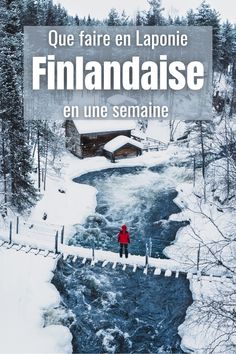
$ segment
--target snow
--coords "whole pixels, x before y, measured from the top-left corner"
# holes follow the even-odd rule
[[[116,137],[104,145],[104,150],[105,150],[112,153],[114,152],[123,146],[127,144],[129,144],[138,148],[141,149],[143,148],[143,145],[135,140],[125,136],[121,135]]]
[[[146,135],[143,131],[139,130],[135,129],[137,130],[133,130],[132,133],[132,137],[135,137],[141,140],[146,140]]]
[[[153,120],[149,120],[147,130],[146,130],[144,135],[137,133],[139,134],[141,138],[147,136],[147,137],[155,139],[167,144],[170,142],[170,129],[169,127],[170,123],[169,121]],[[184,135],[186,131],[186,123],[183,121],[173,121],[175,122],[171,122],[174,124],[173,135],[174,140],[176,140]],[[135,134],[136,136],[136,132],[135,130]]]
[[[169,219],[176,220],[190,220],[191,224],[178,231],[173,245],[165,248],[165,254],[170,258],[181,259],[183,264],[187,265],[190,270],[196,271],[196,264],[198,248],[200,243],[201,249],[200,269],[206,272],[210,271],[215,274],[222,275],[227,275],[226,269],[223,267],[216,264],[214,256],[209,251],[208,245],[213,251],[217,246],[217,241],[221,241],[220,246],[222,246],[222,237],[219,231],[221,229],[230,231],[235,226],[231,224],[234,217],[234,211],[228,210],[226,214],[221,212],[216,204],[203,202],[202,198],[199,198],[200,193],[197,193],[197,188],[194,189],[190,183],[184,182],[177,187],[178,194],[174,202],[182,209],[181,213],[172,215]],[[235,249],[235,241],[230,244],[231,249],[225,245],[221,257],[222,261],[231,268],[236,267],[236,263],[233,256]],[[214,223],[210,222],[211,217],[215,222],[217,219],[217,224],[220,228],[219,230],[215,227]]]
[[[216,202],[209,197],[211,191],[207,189],[208,201],[205,203],[202,196],[203,184],[199,171],[196,176],[196,183],[195,187],[190,182],[184,182],[177,187],[178,193],[175,202],[182,210],[182,212],[171,216],[170,219],[175,220],[190,220],[191,224],[188,226],[179,230],[176,236],[175,241],[172,245],[166,248],[164,253],[169,257],[178,261],[192,272],[196,272],[197,254],[200,243],[200,260],[199,264],[200,270],[207,272],[209,274],[216,274],[223,277],[217,281],[211,277],[194,277],[190,279],[190,288],[194,302],[188,309],[184,323],[179,328],[179,333],[182,339],[181,344],[182,349],[187,352],[191,351],[198,354],[203,354],[212,352],[209,348],[216,347],[214,353],[218,354],[227,353],[232,353],[233,337],[228,335],[232,324],[223,319],[219,316],[210,316],[208,311],[203,312],[202,308],[212,301],[226,303],[227,292],[235,293],[236,286],[235,279],[226,283],[225,277],[233,274],[217,263],[214,257],[209,250],[209,246],[216,253],[223,249],[219,254],[219,256],[226,266],[236,269],[235,252],[236,248],[235,241],[230,243],[225,243],[219,230],[224,230],[225,235],[232,235],[235,230],[235,225],[232,221],[235,217],[235,211],[228,207],[224,210],[219,208]],[[217,168],[213,180],[220,181],[221,170]],[[224,163],[224,158],[214,163],[219,167]],[[217,193],[221,193],[221,187],[216,185]],[[207,169],[208,173],[212,173],[210,164]],[[208,219],[210,218],[215,222],[218,228]]]
[[[209,279],[203,279],[198,280],[195,278],[190,281],[190,288],[193,295],[194,302],[187,310],[185,321],[182,325],[179,326],[179,334],[182,338],[181,345],[182,349],[187,352],[191,351],[198,354],[204,354],[213,352],[209,349],[215,347],[214,354],[230,353],[229,354],[233,353],[232,347],[234,338],[227,334],[229,329],[232,325],[232,321],[230,324],[230,318],[228,324],[225,318],[220,320],[214,315],[210,315],[201,308],[215,299],[219,300],[225,298],[227,293],[234,292],[235,294],[235,286],[231,283],[224,284],[220,282],[210,282]]]
[[[36,348],[39,353],[72,353],[71,342],[72,338],[68,328],[61,326],[51,325],[44,328],[43,316],[46,310],[53,314],[53,309],[59,306],[60,298],[54,286],[50,283],[56,263],[52,258],[0,248],[0,281],[1,285],[0,302],[1,323],[0,342],[0,353],[34,353]],[[96,205],[96,189],[90,186],[74,183],[72,179],[85,173],[113,167],[136,166],[150,166],[169,161],[174,158],[185,159],[188,155],[188,151],[170,144],[167,150],[144,153],[142,156],[117,162],[113,164],[103,157],[97,157],[80,160],[68,153],[64,154],[61,160],[60,167],[56,172],[50,165],[47,183],[47,189],[27,220],[25,226],[20,219],[20,235],[13,235],[14,240],[48,249],[53,248],[55,232],[65,225],[65,239],[71,238],[73,227],[84,222],[87,216],[95,211]],[[179,230],[175,241],[172,246],[166,248],[165,253],[172,259],[149,259],[151,266],[155,267],[155,274],[159,274],[161,268],[167,269],[166,275],[170,276],[171,271],[182,269],[192,272],[196,271],[196,265],[190,261],[196,258],[199,240],[193,239],[190,226]],[[179,331],[182,341],[182,348],[187,351],[192,350],[198,354],[205,354],[200,347],[209,344],[209,338],[214,336],[217,331],[207,332],[207,324],[203,323],[199,326],[199,313],[196,300],[188,309],[185,322],[180,326]],[[210,224],[196,213],[186,208],[189,204],[195,211],[199,205],[198,198],[193,195],[193,186],[186,182],[178,187],[178,195],[175,201],[182,208],[182,213],[173,215],[170,219],[177,220],[191,219],[192,225],[198,227],[197,231],[210,241],[218,237]],[[215,297],[217,289],[222,286],[220,280],[216,281],[206,276],[201,276],[200,281],[195,275],[190,281],[192,294],[195,300]],[[159,140],[168,142],[169,137],[168,122],[161,122],[151,121],[147,130],[147,135]],[[70,254],[81,257],[91,259],[91,250],[61,244],[60,249],[64,255]],[[121,261],[116,253],[97,250],[95,254],[96,259],[117,263]],[[138,256],[129,256],[128,261],[133,267],[144,266],[144,257]],[[221,224],[225,225],[224,216],[215,208],[210,208]],[[185,124],[181,121],[175,132],[175,138],[185,130]],[[220,275],[225,274],[221,268],[217,267],[210,270]],[[84,126],[90,133],[93,127],[89,127],[88,121],[84,121]],[[47,212],[47,220],[42,221],[43,212]],[[103,121],[95,120],[97,129]],[[63,189],[66,193],[60,193],[58,189]],[[232,286],[231,282],[227,280],[227,286]],[[122,260],[125,266],[127,260]],[[112,121],[115,127],[117,122]],[[81,120],[74,123],[80,124]],[[33,229],[28,228],[33,224]],[[11,335],[14,341],[10,341]],[[6,232],[5,238],[9,237]]]
[[[72,353],[71,342],[72,338],[68,329],[62,326],[51,325],[44,328],[43,314],[47,311],[53,314],[53,309],[59,306],[60,297],[54,286],[50,283],[56,263],[54,259],[11,249],[0,247],[0,281],[1,285],[0,300],[1,323],[0,342],[0,353],[35,353],[35,349],[40,353]],[[28,218],[24,220],[20,217],[20,230],[18,235],[15,234],[15,219],[13,226],[13,241],[45,249],[52,249],[55,241],[55,232],[61,230],[62,225],[65,225],[65,239],[71,238],[73,226],[84,222],[87,216],[95,211],[96,205],[96,189],[90,186],[74,183],[72,179],[87,172],[113,167],[151,165],[163,162],[173,157],[173,149],[169,147],[168,151],[144,153],[141,157],[124,160],[112,165],[105,157],[98,157],[81,160],[66,152],[55,170],[49,165],[46,190]],[[1,229],[1,238],[8,239],[8,222]],[[144,263],[144,256],[137,259],[132,259],[133,266]],[[65,254],[72,251],[65,244],[60,250]],[[111,261],[117,259],[117,254],[110,254]],[[47,212],[47,219],[42,221],[43,212]],[[80,251],[86,256],[89,250],[84,249]],[[100,259],[108,256],[100,251]],[[66,193],[60,193],[57,189],[63,189]],[[74,251],[74,255],[78,254],[78,250]],[[15,338],[11,342],[10,338]]]
[[[86,134],[111,132],[120,131],[131,130],[135,129],[136,125],[137,124],[133,121],[129,120],[102,120],[96,119],[98,120],[87,119],[89,120],[75,120],[73,121],[80,135],[81,134]]]
[[[43,314],[48,308],[58,306],[60,302],[60,298],[59,294],[55,288],[50,282],[53,275],[52,271],[55,267],[55,261],[51,258],[38,257],[30,254],[25,255],[21,252],[0,248],[0,282],[1,286],[0,301],[0,329],[0,352],[5,354],[8,353],[40,353],[71,353],[72,349],[71,344],[72,337],[69,330],[65,327],[61,326],[53,326],[43,327]]]

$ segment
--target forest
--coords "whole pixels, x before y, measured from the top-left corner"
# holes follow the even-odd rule
[[[235,213],[236,203],[236,132],[235,125],[236,103],[236,26],[228,21],[223,22],[219,13],[204,0],[196,10],[190,9],[184,17],[164,16],[161,0],[148,0],[150,10],[137,12],[134,18],[127,16],[124,10],[121,14],[113,7],[104,20],[93,18],[89,15],[81,17],[79,13],[74,16],[69,15],[66,9],[50,0],[0,0],[0,167],[0,211],[1,219],[5,220],[12,215],[26,215],[39,200],[43,191],[47,188],[47,175],[49,162],[56,171],[66,144],[62,122],[49,122],[43,116],[41,121],[25,121],[23,106],[23,52],[24,26],[166,26],[170,25],[181,26],[213,26],[213,84],[212,101],[213,121],[186,121],[186,130],[182,139],[176,142],[179,149],[187,149],[193,168],[193,187],[196,183],[196,171],[200,172],[202,180],[201,189],[193,195],[203,203],[186,206],[189,212],[194,213],[199,226],[203,217],[207,219],[215,233],[220,235],[220,240],[205,241],[192,227],[193,236],[208,252],[205,261],[208,268],[220,267],[235,277],[235,269],[233,262],[235,255],[224,257],[226,250],[234,250],[235,236],[235,227],[229,230],[222,222],[220,226],[204,206],[213,207],[226,219]],[[217,299],[202,303],[195,301],[199,312],[209,323],[229,324],[226,329],[226,333],[213,344],[213,349],[235,335],[235,291],[224,289]],[[169,143],[174,142],[174,135],[179,123],[169,120]],[[147,120],[139,121],[140,129],[144,131],[147,127]],[[235,347],[227,352],[234,352]]]
[[[40,169],[40,161],[50,150],[55,150],[53,145],[57,144],[58,138],[55,133],[55,129],[45,121],[37,122],[24,121],[23,114],[23,46],[24,26],[62,26],[69,25],[79,26],[84,25],[88,26],[97,25],[120,26],[152,26],[159,25],[164,26],[168,25],[201,26],[209,25],[213,27],[214,93],[212,92],[215,115],[221,115],[221,120],[225,120],[225,126],[227,127],[236,108],[236,31],[235,26],[227,21],[222,23],[220,15],[204,1],[196,11],[190,10],[185,17],[164,17],[160,0],[149,0],[150,11],[139,11],[134,19],[126,16],[125,11],[118,13],[115,8],[111,9],[106,19],[102,21],[88,16],[80,19],[79,14],[74,17],[68,15],[67,11],[61,5],[56,5],[50,0],[41,0],[37,1],[31,0],[0,0],[0,35],[1,41],[0,64],[0,105],[1,137],[0,153],[1,195],[0,208],[3,216],[11,209],[20,212],[27,211],[36,201],[40,191],[40,181],[36,189],[31,179],[32,172],[35,167],[34,162],[35,150],[38,150],[39,175],[43,173]],[[229,128],[224,131],[226,143],[221,148],[221,154],[225,154],[229,162],[230,167],[226,177],[227,193],[229,197],[233,192],[232,188],[235,184],[232,172],[236,164],[235,157],[235,133]],[[196,122],[191,124],[191,129],[199,132],[202,148],[199,152],[202,162],[203,176],[206,168],[206,153],[210,153],[208,141],[214,137],[214,123]],[[217,92],[217,81],[224,75],[231,88],[226,92]],[[227,101],[228,105],[223,103]],[[35,148],[36,144],[39,149]]]

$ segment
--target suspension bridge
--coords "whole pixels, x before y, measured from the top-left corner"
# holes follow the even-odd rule
[[[34,254],[35,256],[50,257],[56,260],[62,259],[66,262],[75,264],[79,262],[83,265],[107,267],[122,270],[140,271],[147,275],[171,277],[177,278],[181,275],[189,279],[193,279],[210,281],[217,281],[223,283],[232,282],[236,284],[236,277],[232,275],[211,274],[198,270],[187,269],[185,266],[176,261],[168,259],[155,258],[150,256],[147,249],[145,256],[133,255],[130,254],[128,258],[120,258],[118,253],[93,248],[88,248],[77,246],[71,246],[64,244],[65,232],[64,226],[32,222],[20,222],[18,217],[15,223],[10,222],[8,226],[1,228],[0,239],[0,249],[13,250],[17,252],[23,252],[27,254]]]

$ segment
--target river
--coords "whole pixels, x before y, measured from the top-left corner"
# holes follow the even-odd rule
[[[182,353],[178,331],[178,327],[184,320],[187,308],[192,302],[192,297],[189,288],[189,281],[181,275],[178,279],[172,277],[154,276],[150,273],[146,277],[141,270],[134,273],[129,266],[125,272],[119,267],[112,269],[110,264],[104,268],[99,265],[92,266],[84,265],[79,262],[69,264],[60,260],[53,281],[60,293],[64,306],[73,312],[76,318],[70,328],[73,335],[73,353]],[[177,193],[175,188],[177,183],[187,178],[189,172],[185,166],[158,165],[150,168],[136,167],[114,168],[85,174],[75,179],[75,182],[88,184],[98,189],[96,212],[88,217],[84,225],[78,225],[77,232],[71,240],[70,244],[90,247],[93,243],[94,247],[118,252],[117,235],[120,226],[125,223],[128,227],[131,235],[131,242],[129,250],[132,254],[144,255],[147,242],[152,256],[164,258],[163,249],[174,241],[177,230],[188,223],[168,220],[171,214],[181,212],[174,202]]]

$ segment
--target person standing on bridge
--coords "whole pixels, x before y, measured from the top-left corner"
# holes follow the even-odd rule
[[[125,254],[126,259],[127,257],[128,259],[128,245],[130,242],[130,236],[128,231],[127,230],[127,226],[125,225],[123,225],[118,235],[118,241],[120,244],[120,257],[124,256],[123,255],[123,250]]]

